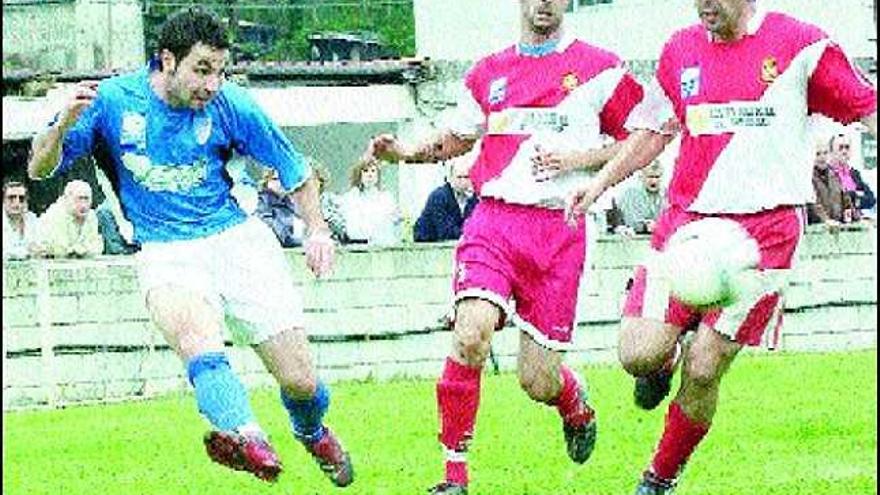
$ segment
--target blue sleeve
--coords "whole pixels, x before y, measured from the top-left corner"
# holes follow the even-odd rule
[[[290,141],[276,124],[272,122],[245,90],[232,83],[225,83],[224,93],[231,108],[232,137],[235,149],[240,153],[252,157],[264,166],[275,169],[285,190],[290,191],[299,188],[311,175],[311,170],[304,156],[296,150]]]
[[[92,152],[103,118],[104,101],[107,96],[99,90],[98,96],[89,107],[82,111],[78,119],[67,131],[63,139],[60,162],[50,176],[55,177],[67,171],[79,158]],[[58,113],[50,124],[51,126],[58,120]]]
[[[433,242],[438,240],[437,227],[438,196],[437,191],[433,191],[430,195],[422,212],[418,219],[415,223],[413,229],[413,238],[415,242]]]
[[[858,206],[861,209],[870,209],[874,207],[876,203],[876,199],[874,193],[863,179],[859,171],[855,169],[852,169],[852,175],[857,185],[857,189],[863,192],[863,195]]]

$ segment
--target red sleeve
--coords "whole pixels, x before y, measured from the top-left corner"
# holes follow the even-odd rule
[[[875,112],[877,108],[877,96],[876,89],[859,70],[851,63],[838,45],[831,43],[825,50],[809,81],[807,93],[809,113],[822,113],[843,124],[849,124]]]
[[[611,97],[606,103],[600,114],[600,125],[601,131],[619,141],[625,139],[628,135],[625,124],[632,110],[644,98],[644,90],[631,74],[626,73],[616,87]]]

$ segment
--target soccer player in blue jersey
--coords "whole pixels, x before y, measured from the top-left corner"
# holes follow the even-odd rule
[[[246,337],[281,387],[280,400],[290,415],[293,433],[336,486],[346,486],[354,480],[350,457],[322,420],[330,402],[327,386],[317,378],[304,327],[301,297],[293,285],[286,259],[272,231],[257,218],[247,216],[230,194],[231,182],[223,167],[234,151],[249,156],[276,170],[283,185],[299,204],[309,230],[304,250],[308,267],[319,277],[329,271],[334,261],[334,245],[319,209],[316,183],[306,160],[242,88],[223,79],[230,45],[221,21],[211,12],[193,6],[170,17],[161,28],[157,54],[144,69],[96,83],[83,82],[46,132],[35,138],[27,171],[34,180],[56,175],[68,169],[78,157],[92,153],[107,171],[142,250],[136,255],[140,282],[150,316],[185,363],[199,409],[214,428],[203,438],[210,459],[233,469],[247,471],[262,479],[275,482],[283,466],[254,417],[245,388],[231,368],[224,351],[224,319]]]

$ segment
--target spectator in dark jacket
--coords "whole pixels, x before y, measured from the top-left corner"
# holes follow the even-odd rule
[[[413,227],[413,236],[415,242],[434,242],[446,240],[455,240],[460,237],[464,222],[472,212],[478,200],[473,192],[473,186],[468,176],[470,162],[463,160],[454,160],[447,181],[430,194],[423,211]]]
[[[267,169],[264,175],[256,209],[256,215],[272,228],[283,247],[288,248],[302,246],[305,230],[305,225],[298,214],[291,196],[284,191],[276,171],[272,169]]]
[[[859,214],[861,210],[870,210],[876,205],[876,199],[874,193],[863,180],[859,171],[849,165],[852,146],[848,136],[841,134],[835,134],[830,140],[829,146],[831,154],[830,161],[830,167],[837,175],[845,192],[850,195],[856,208],[856,213]]]

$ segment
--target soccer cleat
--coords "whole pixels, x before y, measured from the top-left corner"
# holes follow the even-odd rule
[[[353,467],[349,455],[343,448],[331,430],[325,427],[324,433],[320,440],[314,443],[302,442],[307,451],[311,454],[321,469],[334,485],[340,487],[344,487],[350,485],[354,479]]]
[[[209,457],[215,462],[235,470],[251,472],[256,477],[269,482],[275,482],[280,474],[282,467],[280,460],[271,445],[263,438],[259,436],[248,436],[232,431],[210,431],[204,437],[204,443]]]
[[[634,401],[637,406],[645,410],[651,410],[655,408],[667,397],[671,390],[671,382],[681,354],[681,343],[676,343],[675,351],[660,370],[645,376],[637,377],[635,382],[634,395]]]
[[[597,431],[597,424],[594,410],[587,404],[586,397],[581,386],[579,390],[580,399],[582,406],[578,412],[563,419],[563,431],[566,443],[567,452],[569,456],[575,463],[582,464],[586,462],[590,457],[595,446]]]
[[[635,495],[668,495],[672,494],[675,487],[675,481],[661,478],[650,471],[644,471],[642,479],[636,489]]]
[[[447,482],[443,482],[428,490],[429,495],[467,495],[467,487],[456,483]]]

